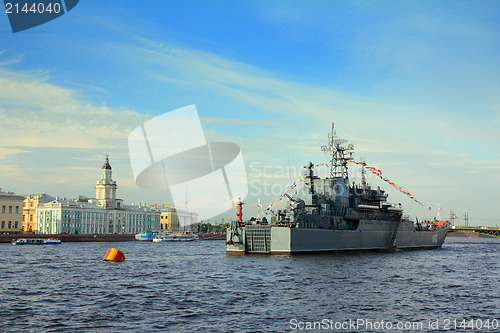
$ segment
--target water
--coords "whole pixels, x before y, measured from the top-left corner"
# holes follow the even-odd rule
[[[299,256],[226,256],[224,241],[203,241],[187,243],[158,243],[136,242],[106,243],[64,243],[58,246],[16,246],[0,243],[0,332],[72,332],[78,329],[87,332],[120,332],[129,331],[168,332],[280,332],[313,327],[315,322],[323,323],[314,331],[373,332],[401,331],[412,332],[443,331],[456,325],[472,323],[473,327],[459,327],[453,331],[472,332],[500,332],[500,282],[499,239],[447,239],[442,249],[427,251],[378,252]],[[110,246],[127,253],[125,262],[102,262],[102,257]],[[489,320],[490,328],[477,329],[480,322],[484,325]],[[388,323],[393,324],[393,330],[388,329]]]

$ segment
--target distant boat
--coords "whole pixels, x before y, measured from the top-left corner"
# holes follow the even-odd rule
[[[135,239],[141,241],[151,241],[157,236],[163,235],[160,232],[156,232],[148,231],[146,232],[140,233],[135,235]]]
[[[196,235],[189,232],[183,232],[185,233],[171,234],[165,234],[156,236],[153,240],[153,242],[179,242],[194,241],[199,239],[200,238]]]
[[[25,239],[27,238],[20,238],[22,239],[13,240],[12,243],[14,245],[52,245],[61,244],[61,241],[58,239],[50,238],[46,239],[38,238],[31,238]]]

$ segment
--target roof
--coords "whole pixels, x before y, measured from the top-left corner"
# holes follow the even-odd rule
[[[25,197],[21,195],[16,195],[15,193],[7,192],[0,192],[0,198],[7,199],[19,200],[23,201]]]
[[[29,194],[25,196],[28,197],[39,197],[39,201],[52,201],[56,198],[48,194],[44,193],[37,193],[35,194]]]
[[[80,208],[87,209],[100,209],[104,211],[106,210],[92,203],[86,202],[76,201],[73,199],[65,199],[57,198],[51,202],[39,204],[39,208],[47,207],[48,208],[54,205],[55,204],[59,204],[64,207]]]
[[[102,169],[112,170],[110,169],[112,169],[109,163],[108,155],[107,157],[106,155],[105,163],[102,167]]]

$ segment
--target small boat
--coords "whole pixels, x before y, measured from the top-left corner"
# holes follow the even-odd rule
[[[155,232],[150,231],[146,231],[148,232],[145,232],[138,234],[135,235],[135,239],[141,241],[151,241],[156,237],[161,235],[161,233],[154,231]]]
[[[165,234],[157,236],[153,239],[153,242],[179,242],[194,241],[199,239],[200,238],[196,235],[189,232],[183,232],[185,233],[171,234]]]
[[[51,238],[43,239],[45,238],[22,238],[12,241],[13,246],[14,245],[52,245],[61,244],[61,242],[59,239]]]

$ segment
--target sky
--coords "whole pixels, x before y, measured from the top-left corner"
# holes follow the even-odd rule
[[[118,185],[117,195],[126,202],[173,203],[169,192],[138,187],[135,183],[128,154],[127,139],[132,130],[147,121],[169,111],[195,103],[207,141],[231,142],[239,145],[244,159],[250,192],[245,199],[245,217],[256,216],[258,198],[265,207],[301,175],[305,161],[326,162],[330,159],[320,150],[334,121],[337,134],[356,146],[354,157],[382,170],[383,175],[413,193],[419,201],[433,208],[430,212],[374,176],[367,178],[373,186],[380,186],[388,192],[390,202],[400,203],[411,218],[427,219],[436,216],[438,204],[442,206],[441,217],[448,218],[452,210],[459,218],[456,224],[463,224],[463,214],[468,212],[471,225],[500,226],[500,208],[497,203],[500,171],[500,2],[496,1],[191,1],[131,1],[83,0],[70,12],[52,21],[25,31],[12,33],[4,6],[0,6],[0,187],[5,191],[26,194],[43,192],[62,197],[95,196],[95,186],[107,153]],[[233,220],[236,212],[230,210],[210,221]],[[360,182],[360,170],[354,166],[350,168],[351,181]]]

